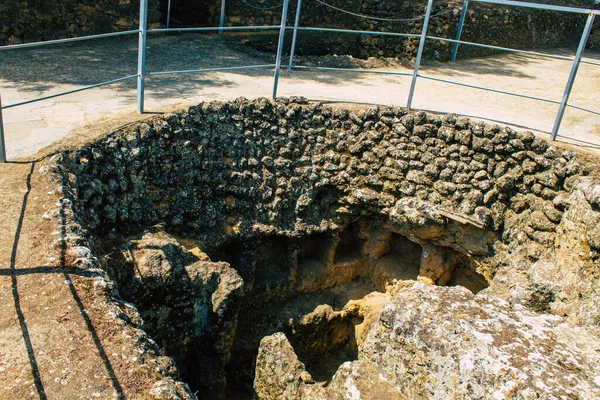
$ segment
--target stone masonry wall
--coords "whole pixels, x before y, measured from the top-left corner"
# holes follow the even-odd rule
[[[82,213],[91,229],[104,232],[114,228],[125,231],[162,222],[184,231],[225,233],[235,226],[237,232],[250,234],[257,224],[280,230],[292,230],[301,220],[304,225],[319,224],[323,218],[335,221],[335,216],[322,216],[318,207],[326,197],[361,202],[374,202],[378,208],[389,210],[399,198],[413,197],[465,217],[493,230],[502,230],[504,211],[511,207],[516,195],[530,195],[549,208],[538,217],[544,220],[529,234],[533,240],[547,245],[549,241],[541,232],[552,231],[561,214],[551,201],[570,188],[577,176],[587,171],[572,152],[558,150],[533,135],[449,115],[441,117],[420,112],[414,113],[398,108],[373,108],[355,113],[302,102],[297,102],[239,99],[228,103],[212,102],[190,108],[188,112],[155,119],[90,145],[62,159]],[[368,193],[378,193],[371,199]]]
[[[127,0],[105,0],[101,1],[81,0],[63,0],[59,2],[38,0],[3,0],[0,4],[0,45],[7,44],[15,44],[38,41],[128,30],[137,29],[139,22],[139,1]],[[160,21],[159,4],[158,0],[149,0],[149,25]]]
[[[585,21],[585,16],[536,10],[471,3],[464,26],[462,40],[520,49],[559,47],[578,43]],[[310,26],[417,34],[421,33],[426,2],[375,0],[326,0],[328,4],[359,14],[386,19],[407,19],[399,22],[381,21],[359,18],[327,7],[313,0],[307,0],[302,3],[301,26]],[[419,38],[392,38],[380,36],[326,33],[300,32],[297,54],[350,54],[358,57],[381,56],[413,59],[416,55]],[[227,3],[227,21],[229,25],[281,24],[281,7],[274,10],[258,10],[247,6],[248,2],[233,0]],[[451,39],[455,38],[461,7],[460,3],[438,3],[434,4],[428,31],[429,35]],[[440,41],[428,41],[425,54],[426,58],[445,60],[449,58],[452,48],[452,43]],[[459,55],[464,56],[477,56],[491,54],[490,50],[469,46],[462,46]],[[277,5],[282,1],[269,0],[257,1],[249,4],[265,7]],[[297,2],[291,1],[288,25],[293,26]],[[214,15],[214,24],[218,23],[218,15]]]
[[[584,177],[596,173],[597,165],[585,163],[571,151],[558,150],[529,132],[520,132],[451,115],[439,116],[396,108],[373,108],[350,112],[308,103],[301,99],[270,101],[263,98],[251,102],[243,98],[225,103],[203,103],[186,111],[154,119],[112,134],[75,152],[58,155],[56,168],[64,175],[77,214],[86,227],[99,234],[130,234],[158,224],[171,231],[197,239],[208,252],[235,240],[280,235],[295,237],[338,229],[367,214],[390,220],[395,230],[410,239],[456,249],[470,258],[473,268],[491,282],[490,293],[536,310],[558,314],[577,324],[600,325],[600,313],[595,306],[600,299],[600,241],[600,188],[596,177]]]

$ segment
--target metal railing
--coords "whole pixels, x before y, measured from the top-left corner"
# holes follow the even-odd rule
[[[297,0],[297,4],[294,26],[288,28],[286,24],[290,0],[285,0],[278,6],[265,8],[255,7],[260,10],[273,10],[281,7],[281,24],[262,26],[225,26],[225,14],[226,0],[222,0],[219,27],[170,28],[170,0],[168,7],[167,28],[149,29],[147,20],[148,0],[140,0],[139,29],[126,31],[31,43],[0,46],[0,51],[35,47],[127,35],[138,34],[138,67],[137,74],[131,75],[54,94],[3,106],[0,96],[0,162],[6,162],[5,143],[2,110],[70,94],[137,78],[137,112],[144,113],[145,77],[173,74],[202,73],[251,69],[274,69],[272,97],[276,99],[280,74],[285,34],[288,29],[293,31],[288,69],[308,69],[393,75],[412,77],[406,105],[411,108],[418,78],[534,100],[560,105],[551,134],[551,140],[556,139],[566,107],[570,107],[586,112],[600,115],[600,111],[586,108],[568,103],[569,98],[580,63],[600,66],[600,62],[582,60],[582,56],[591,31],[595,16],[600,14],[600,10],[586,9],[523,2],[508,0],[464,0],[455,40],[426,35],[430,19],[449,12],[431,15],[434,0],[428,0],[424,16],[405,19],[383,19],[355,13],[333,6],[321,0],[312,0],[324,6],[362,18],[395,21],[423,20],[421,34],[301,26],[302,0]],[[427,40],[453,42],[451,61],[455,61],[459,45],[475,46],[495,50],[533,55],[573,61],[568,81],[561,100],[556,100],[479,86],[420,74],[419,70],[425,45]],[[587,14],[587,20],[575,56],[571,57],[483,44],[460,40],[467,13],[469,1],[570,13]],[[176,32],[214,32],[251,31],[254,30],[280,30],[275,63],[271,64],[184,70],[146,72],[146,51],[148,34]],[[369,70],[294,65],[298,36],[301,31],[310,31],[409,38],[418,38],[419,44],[413,72]],[[252,6],[244,1],[245,5]]]
[[[0,163],[6,163],[6,149],[2,111],[7,109],[67,95],[120,82],[132,79],[137,79],[137,110],[140,114],[144,112],[145,86],[145,78],[149,76],[155,76],[171,74],[198,73],[252,69],[275,69],[272,96],[276,98],[283,50],[283,41],[286,29],[286,23],[289,0],[284,0],[281,21],[280,25],[262,26],[240,26],[224,27],[224,20],[225,0],[222,0],[221,22],[219,27],[170,28],[171,27],[156,29],[148,29],[148,0],[140,0],[139,23],[139,29],[126,31],[69,38],[22,44],[0,46],[0,51],[37,47],[129,35],[138,34],[138,68],[136,74],[118,78],[108,81],[85,86],[54,94],[2,106],[2,100],[0,92]],[[184,32],[208,32],[251,31],[254,30],[279,30],[279,40],[275,64],[253,65],[204,69],[146,72],[146,65],[147,35],[155,33]],[[170,20],[170,1],[168,15]]]
[[[568,103],[578,69],[581,63],[600,66],[598,62],[581,60],[583,53],[590,35],[595,16],[600,14],[600,10],[549,5],[507,0],[470,0],[471,2],[475,2],[560,12],[574,13],[587,15],[586,24],[579,42],[575,57],[569,57],[544,53],[483,44],[472,42],[460,41],[466,17],[469,0],[465,0],[463,2],[458,24],[456,40],[426,35],[433,5],[433,0],[428,0],[423,22],[421,35],[398,33],[309,27],[300,27],[300,20],[302,0],[298,0],[289,65],[288,70],[299,69],[341,70],[351,72],[380,73],[384,71],[358,70],[300,66],[294,66],[295,49],[299,31],[317,31],[385,36],[414,37],[419,37],[419,44],[413,74],[386,71],[385,73],[391,74],[412,76],[411,84],[407,99],[406,108],[411,108],[417,82],[419,78],[476,89],[525,98],[560,105],[551,133],[551,139],[555,141],[567,106],[586,112],[600,115],[600,110],[594,110],[574,105]],[[561,101],[556,100],[463,83],[456,81],[428,76],[418,73],[426,40],[442,41],[454,43],[451,56],[451,62],[455,61],[460,44],[502,51],[533,55],[573,61],[570,74]],[[352,15],[358,15],[330,5],[338,11],[344,11]],[[322,5],[329,5],[319,0],[313,0]],[[366,20],[370,17],[362,15]]]
[[[86,86],[67,91],[62,92],[37,98],[31,100],[23,101],[7,105],[2,105],[0,97],[0,163],[6,163],[6,158],[4,129],[2,115],[2,110],[50,99],[87,90],[108,85],[138,77],[136,74]],[[38,47],[52,45],[105,38],[137,34],[142,34],[140,29],[126,31],[84,36],[65,39],[51,40],[40,42],[0,46],[0,51],[6,51],[18,49]],[[145,1],[147,7],[147,0],[143,0],[141,8],[143,8]]]
[[[494,46],[483,46],[480,44],[460,41],[461,37],[469,0],[464,0],[460,16],[458,29],[452,52],[451,61],[455,61],[459,45],[462,43],[496,49],[505,51],[522,53],[559,59],[572,60],[573,63],[562,99],[560,102],[548,99],[537,98],[537,100],[559,104],[559,108],[551,134],[551,139],[555,141],[567,106],[592,113],[600,115],[600,111],[596,111],[568,104],[568,102],[579,66],[582,62],[592,65],[600,65],[600,63],[586,61],[582,61],[582,56],[591,32],[595,16],[600,14],[600,10],[586,9],[515,1],[497,0],[470,0],[473,2],[477,2],[493,4],[498,4],[560,12],[584,14],[588,15],[575,57],[565,57],[542,53],[525,51]],[[514,93],[510,94],[514,96],[525,96]],[[430,38],[437,40],[442,38]]]

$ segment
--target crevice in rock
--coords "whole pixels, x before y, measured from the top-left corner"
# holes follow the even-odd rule
[[[417,280],[419,275],[422,249],[421,246],[401,235],[394,233],[390,233],[388,241],[384,248],[388,250],[380,257],[373,261],[371,277],[379,291],[385,291],[385,283],[389,283],[389,277],[399,280]]]
[[[346,264],[350,265],[361,262],[362,258],[363,247],[365,243],[365,240],[359,237],[359,227],[358,223],[354,223],[344,230],[339,233],[339,240],[335,249],[334,264]]]
[[[468,289],[475,294],[488,287],[489,285],[485,277],[472,268],[467,257],[456,252],[454,261],[456,263],[449,281],[445,284],[448,286],[462,286]]]
[[[329,305],[320,305],[312,312],[302,317],[299,321],[295,321],[285,332],[300,361],[304,363],[307,371],[315,381],[326,385],[344,362],[358,360],[358,346],[355,333],[355,327],[363,322],[362,317],[342,312],[335,312]]]

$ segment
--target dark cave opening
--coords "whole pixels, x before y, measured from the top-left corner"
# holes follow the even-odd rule
[[[217,4],[215,1],[199,0],[194,1],[190,0],[170,0],[171,5],[170,10],[170,21],[169,25],[171,28],[176,27],[192,27],[207,26],[213,18],[213,13]],[[167,24],[169,0],[160,0],[161,23]]]

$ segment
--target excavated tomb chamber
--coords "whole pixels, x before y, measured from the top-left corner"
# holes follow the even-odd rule
[[[439,117],[392,108],[374,108],[350,113],[295,99],[276,102],[239,99],[234,102],[202,104],[183,113],[157,118],[111,135],[60,159],[65,179],[81,221],[97,236],[97,250],[123,298],[135,304],[144,319],[143,327],[175,361],[184,379],[205,398],[251,397],[254,363],[261,338],[283,331],[315,380],[328,381],[340,364],[357,358],[367,322],[361,300],[378,303],[369,294],[377,291],[383,296],[393,282],[418,280],[435,285],[461,285],[476,293],[487,287],[495,272],[492,260],[498,242],[511,242],[510,232],[503,232],[504,214],[519,193],[529,193],[543,200],[558,193],[569,176],[553,172],[553,160],[571,164],[575,175],[579,171],[570,160],[551,152],[546,143],[532,136],[448,116]],[[548,226],[531,241],[538,247],[547,242]]]

